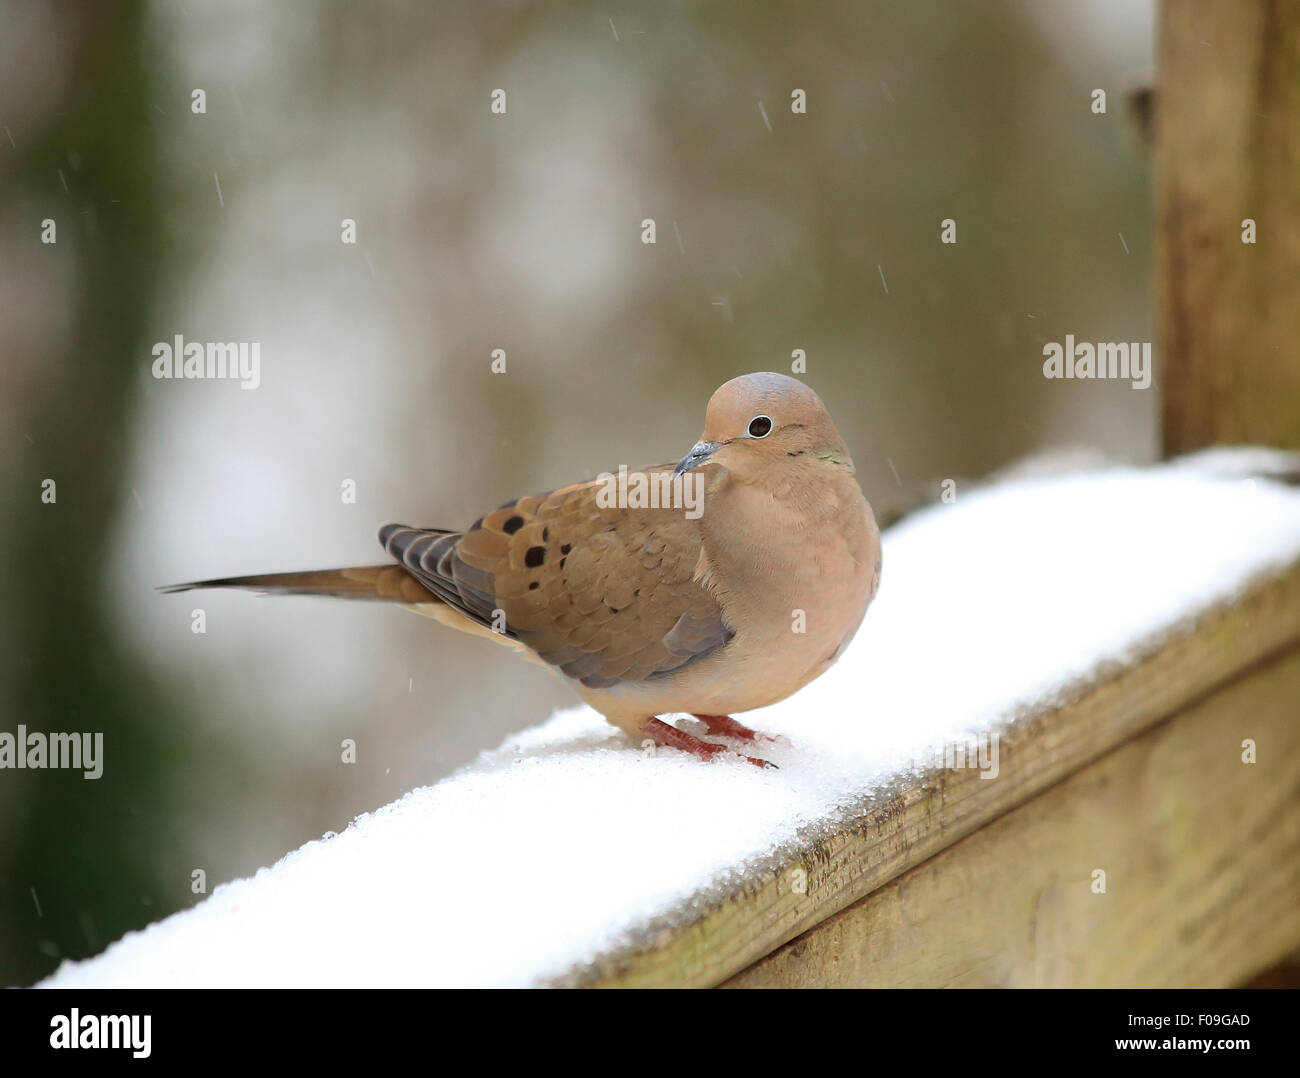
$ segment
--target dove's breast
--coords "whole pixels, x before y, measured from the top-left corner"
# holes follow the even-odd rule
[[[726,645],[668,677],[618,688],[617,696],[652,713],[676,712],[730,714],[768,705],[785,698],[825,671],[840,655],[857,630],[879,582],[880,563],[879,533],[871,510],[851,475],[844,482],[816,493],[822,511],[812,514],[800,499],[784,504],[765,491],[743,487],[707,503],[701,523],[705,541],[696,577],[714,594],[734,635]]]

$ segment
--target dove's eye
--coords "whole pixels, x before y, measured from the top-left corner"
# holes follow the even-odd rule
[[[765,438],[772,433],[772,420],[764,415],[757,415],[749,421],[749,436],[752,438]]]

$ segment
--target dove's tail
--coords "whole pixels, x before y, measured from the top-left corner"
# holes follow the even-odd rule
[[[270,594],[315,595],[406,603],[423,603],[438,602],[437,598],[401,565],[391,563],[383,565],[256,575],[213,579],[165,586],[157,589],[167,594],[198,589],[223,588],[238,588]]]
[[[184,583],[160,587],[159,591],[169,594],[199,589],[238,588],[266,594],[311,595],[392,602],[465,633],[484,637],[517,650],[526,658],[544,666],[548,665],[510,634],[494,631],[472,618],[425,587],[402,565],[392,563],[384,565],[243,576]]]

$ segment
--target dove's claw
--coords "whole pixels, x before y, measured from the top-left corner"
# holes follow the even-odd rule
[[[710,734],[714,735],[749,741],[759,740],[775,743],[788,743],[784,737],[757,732],[727,715],[713,715],[695,714],[693,717],[705,723]]]
[[[724,746],[705,741],[656,718],[651,718],[646,723],[644,729],[646,734],[659,744],[685,751],[705,760],[710,759],[719,753],[731,751]],[[746,761],[760,767],[774,769],[776,765],[762,759],[745,756]],[[752,739],[754,731],[748,731]]]

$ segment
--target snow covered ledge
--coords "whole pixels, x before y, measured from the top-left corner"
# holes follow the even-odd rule
[[[585,707],[563,711],[513,737],[460,773],[357,820],[341,835],[306,845],[253,877],[221,886],[201,904],[124,938],[95,959],[63,965],[45,984],[53,987],[622,984],[718,984],[745,970],[736,983],[1095,983],[1124,976],[1124,954],[1146,953],[1129,983],[1196,981],[1196,969],[1169,970],[1141,940],[1189,930],[1185,906],[1203,921],[1278,872],[1296,882],[1297,776],[1296,713],[1300,636],[1300,488],[1260,478],[1260,472],[1295,470],[1295,457],[1221,449],[1170,465],[1014,481],[967,492],[909,518],[886,534],[881,591],[850,651],[830,673],[787,702],[745,718],[790,740],[768,752],[780,771],[639,750]],[[1254,862],[1239,865],[1208,840],[1243,824],[1233,787],[1245,784],[1270,815],[1249,832]],[[1271,948],[1295,945],[1294,887],[1274,887],[1282,907],[1256,896],[1254,932]],[[984,751],[963,768],[936,766],[936,754],[969,743]],[[1101,973],[1076,952],[1101,939],[1114,952]],[[1259,763],[1242,764],[1241,723],[1259,739]],[[1208,979],[1235,977],[1259,955],[1218,966]],[[1184,880],[1213,853],[1214,873]],[[1109,872],[1106,894],[1096,892],[1097,868]],[[1183,893],[1218,895],[1209,907]],[[1146,841],[1137,858],[1124,840]]]

